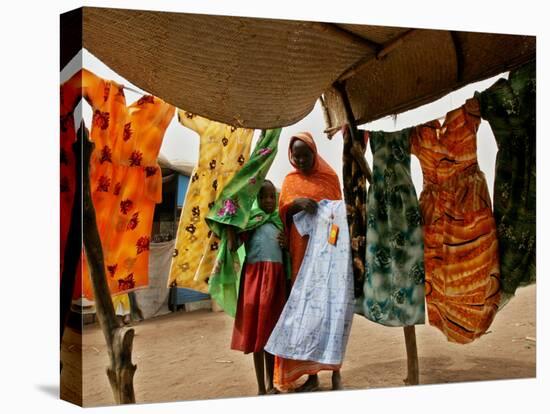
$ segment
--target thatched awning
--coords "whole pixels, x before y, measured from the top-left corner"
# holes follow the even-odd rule
[[[345,81],[355,117],[361,123],[410,109],[433,100],[463,85],[490,77],[535,58],[535,37],[403,28],[294,21],[86,7],[62,16],[62,42],[66,43],[61,55],[61,65],[66,64],[83,46],[130,82],[176,106],[221,122],[253,128],[271,128],[293,124],[307,115],[321,95],[325,94],[331,125],[338,126],[346,121],[331,84],[340,79]],[[82,30],[82,44],[68,41],[80,30]]]

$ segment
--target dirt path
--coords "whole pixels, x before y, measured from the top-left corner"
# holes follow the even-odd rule
[[[137,403],[232,397],[253,396],[256,392],[252,357],[229,349],[233,320],[224,314],[206,311],[176,313],[139,323],[135,328],[133,360],[138,365],[134,383]],[[448,343],[440,332],[428,325],[416,327],[420,370],[420,383],[425,384],[535,377],[536,337],[535,320],[536,300],[535,285],[519,290],[517,295],[497,316],[488,334],[471,344],[464,346]],[[342,372],[345,389],[403,386],[403,379],[406,375],[406,363],[403,330],[399,328],[388,328],[372,323],[362,317],[355,316]],[[114,402],[105,372],[108,360],[102,333],[97,325],[87,325],[83,335],[83,385],[84,406],[110,405]],[[74,376],[78,371],[69,358],[79,347],[75,333],[69,330],[65,338],[62,354],[66,361],[63,375]],[[322,389],[330,388],[330,373],[321,373],[320,377]],[[75,389],[61,387],[62,395],[74,395]]]

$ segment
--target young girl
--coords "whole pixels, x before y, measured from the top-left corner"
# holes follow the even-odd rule
[[[245,242],[246,257],[242,271],[231,348],[246,353],[253,353],[254,363],[258,386],[258,394],[275,393],[273,385],[273,378],[274,356],[264,351],[264,347],[274,327],[285,304],[286,296],[286,275],[283,263],[283,250],[285,246],[284,236],[282,235],[283,225],[278,213],[276,191],[275,186],[269,180],[265,180],[259,192],[257,199],[258,208],[253,208],[248,224],[243,232],[239,233],[240,239]],[[233,251],[237,248],[235,230],[228,230],[228,248]],[[264,379],[264,359],[267,373],[267,389]]]

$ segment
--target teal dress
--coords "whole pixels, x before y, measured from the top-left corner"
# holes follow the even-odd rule
[[[418,198],[412,181],[410,169],[410,128],[401,131],[390,133],[378,131],[369,133],[370,144],[373,155],[373,182],[368,189],[367,202],[367,218],[366,275],[364,285],[364,296],[357,310],[370,320],[388,326],[407,326],[424,323],[425,319],[424,289],[423,236]]]
[[[536,78],[535,61],[510,73],[508,80],[501,79],[482,93],[476,93],[482,118],[488,121],[494,134],[498,147],[495,169],[494,196],[494,213],[499,243],[501,285],[502,283],[501,307],[508,302],[518,287],[534,283],[536,279]]]

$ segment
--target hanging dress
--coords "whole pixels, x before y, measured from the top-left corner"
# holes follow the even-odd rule
[[[342,134],[344,142],[343,156],[342,161],[342,175],[347,178],[344,181],[344,198],[346,202],[346,207],[348,226],[350,231],[354,288],[354,295],[360,301],[363,294],[363,287],[365,280],[366,245],[367,221],[367,208],[365,204],[367,199],[367,179],[351,151],[353,144],[349,128],[345,128]],[[364,154],[365,151],[365,143],[361,140],[360,147]]]
[[[131,314],[131,309],[129,295],[127,294],[121,294],[115,295],[112,299],[113,307],[117,316],[123,316]]]
[[[304,211],[294,214],[293,221],[296,229],[301,236],[309,236],[307,248],[289,298],[265,348],[271,354],[290,360],[305,361],[335,366],[334,370],[339,369],[344,357],[353,318],[354,297],[353,290],[353,279],[350,238],[346,218],[346,206],[343,200],[320,200],[316,214],[309,214]],[[335,226],[339,227],[338,236],[334,243],[329,242],[329,235]]]
[[[123,87],[115,82],[102,79],[87,70],[82,70],[81,74],[82,96],[92,106],[93,115],[90,139],[96,144],[90,160],[90,187],[98,229],[102,245],[107,281],[112,295],[127,293],[148,286],[149,247],[155,204],[162,200],[162,178],[157,158],[165,131],[174,115],[175,108],[156,97],[146,95],[127,107]],[[93,294],[85,255],[83,255],[82,294],[92,300]]]
[[[352,254],[352,261],[354,277],[354,295],[360,301],[363,294],[366,264],[366,241],[367,225],[366,204],[367,194],[366,177],[352,153],[353,144],[349,126],[343,129],[343,164],[342,171],[344,179],[343,182],[343,191],[346,204],[348,226],[350,231]],[[361,140],[360,145],[364,153],[366,144]]]
[[[133,149],[128,148],[118,172],[112,182],[114,194],[118,193],[110,220],[112,225],[106,248],[107,253],[106,260],[109,278],[117,280],[117,287],[111,287],[111,292],[126,292],[134,290],[132,278],[137,281],[141,279],[145,281],[141,286],[146,287],[148,283],[149,248],[155,205],[162,201],[162,174],[157,159],[165,132],[174,115],[175,108],[159,99],[150,95],[145,95],[127,108],[127,120],[121,137],[129,142],[134,140]]]
[[[78,102],[81,98],[80,78],[73,78],[60,86],[60,275],[63,275],[65,250],[67,246],[67,240],[70,228],[76,187],[76,158],[72,147],[76,140],[76,132],[74,122],[74,110]]]
[[[368,188],[367,245],[366,252],[367,264],[362,305],[359,309],[369,320],[388,326],[406,326],[424,323],[425,313],[423,236],[419,204],[411,176],[410,165],[410,128],[396,132],[368,131],[365,136],[370,142],[373,158],[373,184]]]
[[[242,167],[249,157],[253,130],[235,127],[207,119],[179,109],[178,118],[180,123],[196,132],[200,135],[200,151],[198,164],[193,171],[179,222],[175,249],[168,282],[170,286],[189,288],[208,294],[208,280],[212,272],[221,242],[220,238],[208,227],[205,218],[226,185]]]
[[[412,153],[419,158],[423,173],[424,183],[420,204],[424,226],[426,295],[429,323],[443,332],[449,341],[463,344],[471,342],[485,333],[489,327],[496,313],[500,297],[498,246],[495,223],[492,212],[490,198],[484,174],[480,171],[477,161],[476,133],[480,122],[477,100],[469,100],[465,105],[448,113],[443,126],[436,120],[416,127],[411,135]]]
[[[498,147],[496,160],[494,190],[494,215],[497,227],[499,243],[502,292],[501,306],[505,304],[514,294],[518,287],[535,283],[536,277],[536,66],[533,62],[510,73],[508,80],[502,78],[482,93],[476,93],[482,118],[488,121],[494,134]]]

